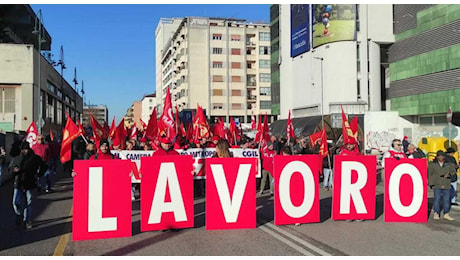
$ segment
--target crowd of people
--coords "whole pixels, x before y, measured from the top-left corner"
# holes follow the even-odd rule
[[[154,150],[153,156],[166,155],[180,155],[175,149],[206,148],[216,148],[215,158],[233,157],[230,148],[246,148],[259,149],[262,168],[262,177],[258,186],[258,193],[262,195],[267,188],[273,196],[274,188],[273,171],[275,155],[295,155],[320,154],[320,141],[312,144],[307,136],[299,138],[296,142],[293,137],[289,140],[272,135],[269,140],[260,142],[244,135],[232,144],[225,139],[214,136],[209,139],[203,138],[191,142],[182,136],[178,136],[173,140],[167,136],[159,137],[154,142],[140,135],[135,139],[125,140],[123,145],[116,139],[105,138],[94,142],[90,137],[81,135],[72,142],[71,160],[64,163],[64,173],[74,176],[73,165],[74,160],[84,160],[117,159],[110,150]],[[15,222],[18,226],[23,224],[26,229],[31,228],[32,190],[36,189],[40,192],[52,193],[52,176],[56,175],[56,168],[60,165],[59,156],[60,142],[41,135],[37,137],[37,143],[31,146],[27,141],[16,142],[10,150],[10,161],[8,165],[14,176],[13,208],[17,217]],[[434,189],[434,219],[440,219],[441,203],[443,206],[444,219],[453,220],[449,213],[451,205],[458,206],[456,202],[456,172],[459,166],[454,157],[455,149],[449,148],[446,152],[438,151],[435,160],[429,163],[428,172],[430,188]],[[347,138],[340,147],[329,143],[327,149],[327,155],[323,157],[321,175],[323,188],[328,191],[333,188],[333,171],[335,155],[352,156],[363,155],[355,138]],[[383,158],[426,158],[425,154],[414,145],[400,140],[396,139],[392,141],[390,149],[383,154]],[[195,185],[195,196],[204,196],[205,189],[204,180],[196,180]],[[138,187],[133,183],[132,200],[136,199],[135,192]],[[6,163],[4,152],[0,157],[2,165]],[[384,168],[384,159],[381,164]]]

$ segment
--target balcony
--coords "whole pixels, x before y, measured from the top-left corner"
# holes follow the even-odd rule
[[[252,103],[253,102],[257,102],[257,96],[253,95],[249,95],[248,94],[247,101]]]

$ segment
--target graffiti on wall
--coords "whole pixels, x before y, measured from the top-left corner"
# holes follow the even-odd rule
[[[366,138],[367,139],[366,144],[366,149],[381,150],[382,147],[389,147],[391,144],[392,140],[398,138],[394,132],[383,131],[375,132],[371,131],[367,133]]]

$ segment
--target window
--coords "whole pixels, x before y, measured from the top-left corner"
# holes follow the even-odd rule
[[[271,109],[271,101],[260,101],[260,109]]]
[[[61,91],[58,89],[57,92],[57,96],[62,99],[63,96]]]
[[[231,41],[240,41],[241,40],[241,36],[239,35],[231,35]]]
[[[213,82],[223,82],[223,76],[221,75],[213,75]]]
[[[260,82],[271,82],[271,74],[267,73],[261,73],[259,74]]]
[[[241,63],[239,62],[232,62],[231,64],[231,68],[234,69],[240,69],[241,67]]]
[[[232,76],[231,78],[232,82],[241,82],[241,76]]]
[[[222,68],[223,66],[222,62],[218,61],[214,61],[212,65],[213,68]]]
[[[241,55],[241,49],[232,48],[231,50],[231,54],[234,55]]]
[[[260,95],[265,96],[270,96],[271,94],[271,88],[269,87],[261,87],[260,90]]]
[[[152,106],[149,106],[149,111],[150,111],[154,108]]]
[[[420,120],[420,124],[423,125],[433,125],[433,121],[431,116],[426,117],[422,117],[421,115]]]
[[[56,123],[58,124],[62,124],[62,103],[58,101],[57,104],[57,118]]]
[[[14,87],[4,87],[1,89],[0,102],[0,112],[7,113],[15,113],[16,102],[15,97],[16,99],[16,91],[15,93],[16,88]]]
[[[218,110],[222,110],[223,108],[223,104],[221,103],[213,103],[213,109]]]
[[[222,40],[222,34],[213,34],[212,37],[213,40]]]
[[[54,102],[54,98],[49,94],[47,94],[46,111],[46,117],[49,118],[51,124],[54,123],[54,105],[53,107]]]
[[[259,68],[270,68],[270,60],[259,60]]]
[[[241,96],[241,90],[232,90],[232,96]]]
[[[149,103],[152,103],[153,101],[153,99],[149,99]]]
[[[223,53],[223,49],[221,48],[213,48],[213,54],[222,54]]]
[[[238,103],[234,104],[236,103],[232,103],[232,110],[241,110],[242,108],[242,104]]]
[[[222,96],[223,94],[223,90],[221,89],[213,89],[212,92],[213,96]]]
[[[262,41],[270,41],[270,33],[268,32],[260,32],[259,35],[259,40]]]
[[[259,55],[269,55],[271,54],[270,49],[270,47],[268,46],[260,46],[259,49]]]
[[[48,90],[53,93],[57,92],[56,91],[56,88],[52,83],[48,82]]]

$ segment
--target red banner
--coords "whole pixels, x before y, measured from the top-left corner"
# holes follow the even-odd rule
[[[121,237],[130,237],[132,232],[131,213],[132,206],[131,197],[131,180],[130,175],[131,169],[131,165],[129,161],[121,160],[76,160],[74,163],[74,170],[77,174],[74,178],[73,205],[73,240],[86,240]]]
[[[340,156],[338,155],[334,157],[334,181],[332,217],[333,220],[360,220],[375,219],[376,184],[376,156]]]
[[[206,183],[206,230],[225,229],[252,228],[256,228],[256,197],[255,182],[257,159],[253,158],[212,158],[206,160],[206,170],[207,174]]]
[[[385,208],[384,217],[385,222],[418,222],[423,223],[427,222],[428,215],[427,196],[427,163],[426,159],[403,159],[397,160],[394,158],[385,158],[385,185],[384,208]]]
[[[275,156],[274,170],[275,174],[275,225],[283,225],[299,223],[312,223],[320,221],[319,198],[319,167],[317,155],[305,155],[299,156]]]
[[[157,156],[155,157],[142,157],[141,162],[142,181],[141,184],[141,231],[162,230],[180,228],[189,228],[194,226],[193,182],[192,167],[192,156]]]

